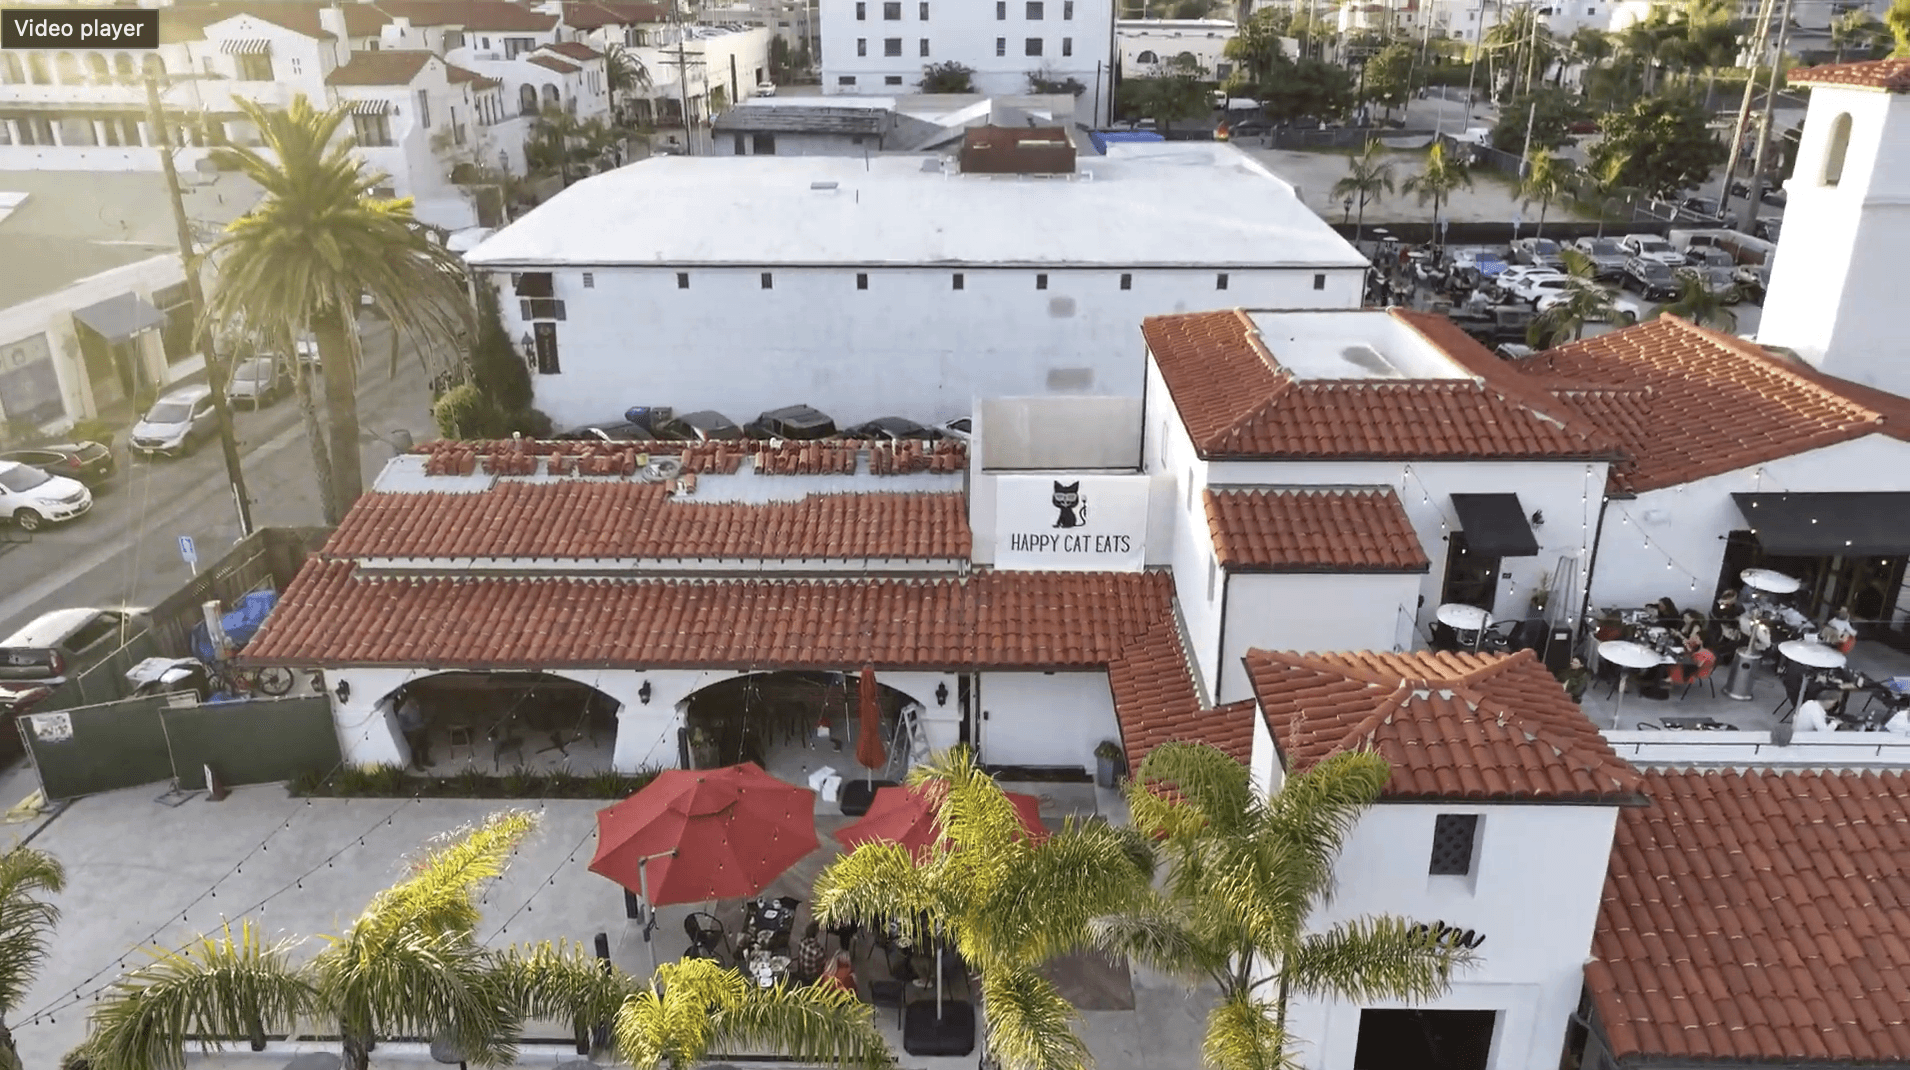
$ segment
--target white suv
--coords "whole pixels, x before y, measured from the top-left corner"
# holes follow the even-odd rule
[[[46,522],[56,522],[76,518],[89,510],[93,503],[91,491],[74,479],[51,475],[38,468],[16,462],[0,461],[0,515],[28,532],[37,530]]]
[[[1620,239],[1619,245],[1628,256],[1657,262],[1669,267],[1680,267],[1686,264],[1686,257],[1662,237],[1649,234],[1632,234]]]

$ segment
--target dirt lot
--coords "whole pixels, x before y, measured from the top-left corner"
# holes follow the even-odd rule
[[[1305,203],[1330,222],[1339,222],[1346,214],[1340,198],[1331,197],[1330,188],[1346,174],[1349,155],[1341,152],[1309,152],[1265,149],[1243,142],[1237,145],[1265,163],[1271,170],[1296,186]],[[1516,216],[1529,225],[1537,220],[1537,206],[1521,210],[1510,176],[1480,169],[1474,171],[1474,187],[1456,191],[1450,203],[1442,208],[1442,215],[1456,222],[1511,222]],[[1365,216],[1367,224],[1395,222],[1431,222],[1431,202],[1421,205],[1415,195],[1395,193],[1367,206]],[[1391,150],[1396,186],[1423,169],[1425,150]],[[1555,205],[1548,218],[1559,218],[1562,213]]]

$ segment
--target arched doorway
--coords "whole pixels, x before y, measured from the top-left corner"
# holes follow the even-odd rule
[[[752,760],[780,778],[799,785],[825,766],[846,778],[900,779],[911,763],[919,728],[915,716],[903,716],[905,707],[920,707],[912,696],[877,680],[882,731],[887,760],[883,768],[871,771],[858,763],[856,753],[859,739],[858,676],[855,672],[782,671],[738,676],[702,688],[683,701],[684,737],[680,759],[689,767],[710,768]]]
[[[521,771],[536,773],[566,772],[592,774],[611,770],[621,705],[615,698],[585,683],[549,673],[460,671],[437,674],[413,680],[384,700],[402,721],[406,704],[415,700],[420,726],[401,726],[413,751],[413,763],[432,775],[451,776],[471,770],[490,775]],[[418,763],[420,749],[426,762]]]

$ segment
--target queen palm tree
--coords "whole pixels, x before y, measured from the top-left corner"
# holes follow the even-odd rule
[[[611,1028],[617,1049],[635,1070],[689,1070],[720,1045],[773,1048],[798,1061],[881,1070],[894,1061],[873,1021],[872,1012],[852,991],[832,984],[764,989],[741,974],[704,959],[659,966],[654,977],[623,1001]]]
[[[1678,297],[1657,310],[1657,315],[1671,314],[1687,320],[1699,326],[1718,329],[1728,333],[1736,330],[1737,318],[1731,306],[1734,294],[1713,289],[1705,279],[1695,273],[1687,272],[1680,275]]]
[[[1116,829],[1102,822],[1070,823],[1037,844],[1023,839],[1016,808],[965,747],[955,747],[910,772],[909,781],[938,797],[939,838],[921,858],[894,843],[866,843],[828,867],[816,881],[814,909],[825,924],[900,925],[919,947],[945,941],[981,976],[981,1003],[988,1027],[984,1047],[1009,1070],[1078,1070],[1090,1064],[1087,1048],[1072,1028],[1077,1013],[1037,969],[1048,960],[1088,945],[1088,921],[1097,916],[1126,909],[1145,895],[1151,873],[1151,852],[1131,829]]]
[[[1550,203],[1564,197],[1571,191],[1576,180],[1576,169],[1569,160],[1557,156],[1547,150],[1539,149],[1532,153],[1519,189],[1523,207],[1528,207],[1535,199],[1541,206],[1533,237],[1541,237]]]
[[[43,897],[61,892],[65,886],[65,873],[61,864],[49,854],[18,845],[0,856],[0,1070],[20,1070],[21,1064],[10,1029],[4,1023],[4,1016],[16,1009],[48,958],[47,943],[61,916],[58,908]]]
[[[1384,150],[1377,140],[1368,140],[1361,153],[1349,159],[1347,175],[1335,183],[1330,192],[1333,198],[1357,197],[1356,244],[1363,233],[1363,215],[1365,205],[1370,201],[1377,202],[1382,195],[1395,192],[1395,182],[1392,163],[1381,158]]]
[[[1336,998],[1357,1004],[1381,1000],[1428,1000],[1445,992],[1453,975],[1472,961],[1471,951],[1432,935],[1431,929],[1394,916],[1367,917],[1309,932],[1308,918],[1328,894],[1339,849],[1365,810],[1378,798],[1391,774],[1386,760],[1367,750],[1338,754],[1288,778],[1276,795],[1263,799],[1242,763],[1205,744],[1166,743],[1149,754],[1125,789],[1135,824],[1143,834],[1160,840],[1168,865],[1164,882],[1136,909],[1098,918],[1091,924],[1096,944],[1193,984],[1212,983],[1222,997],[1208,1017],[1202,1056],[1213,1070],[1264,1070],[1295,1065],[1286,1028],[1287,1001],[1295,994]]]
[[[1447,156],[1444,142],[1436,142],[1430,147],[1423,170],[1407,178],[1398,186],[1401,192],[1415,194],[1419,204],[1424,205],[1430,201],[1433,208],[1433,230],[1437,235],[1441,206],[1448,201],[1452,193],[1461,187],[1472,188],[1473,181],[1466,165]]]
[[[1584,189],[1596,197],[1597,230],[1595,236],[1602,239],[1606,218],[1606,210],[1611,200],[1626,189],[1622,179],[1630,156],[1622,153],[1614,153],[1582,171]]]
[[[1562,294],[1534,317],[1527,329],[1527,343],[1537,348],[1548,348],[1561,342],[1579,340],[1586,323],[1605,322],[1620,318],[1613,295],[1596,281],[1596,264],[1580,250],[1567,248],[1561,253],[1568,282]]]
[[[653,79],[646,67],[637,56],[620,44],[612,43],[605,53],[605,80],[609,96],[610,114],[620,122],[621,114],[617,106],[619,95],[650,88]]]
[[[323,495],[327,522],[336,523],[362,491],[359,427],[355,394],[357,370],[356,320],[362,297],[367,295],[397,331],[404,331],[421,351],[432,341],[457,338],[468,313],[461,262],[415,222],[410,199],[382,200],[372,193],[387,177],[365,169],[340,129],[349,112],[342,106],[320,112],[301,94],[283,112],[240,99],[238,105],[261,134],[265,152],[235,145],[214,151],[221,165],[241,172],[264,188],[264,197],[252,211],[234,221],[206,254],[220,262],[220,284],[208,302],[209,319],[224,324],[246,324],[268,338],[315,335],[323,370],[331,477]]]

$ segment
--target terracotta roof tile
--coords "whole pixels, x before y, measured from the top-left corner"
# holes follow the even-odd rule
[[[1887,58],[1877,60],[1837,63],[1792,70],[1786,74],[1786,82],[1791,85],[1827,85],[1875,89],[1893,92],[1910,92],[1910,58]]]
[[[165,40],[199,39],[198,31],[215,22],[243,13],[318,40],[336,40],[336,35],[324,28],[318,12],[333,5],[295,0],[262,0],[256,3],[197,3],[161,8],[162,33],[169,22],[179,31],[166,36]],[[390,17],[372,6],[356,3],[338,5],[348,35],[352,37],[377,36]]]
[[[581,30],[593,30],[609,25],[628,25],[661,23],[668,20],[667,10],[659,5],[644,3],[620,3],[614,2],[592,3],[576,2],[563,4],[563,18],[566,25]]]
[[[427,50],[407,50],[387,49],[373,52],[354,52],[350,62],[334,69],[326,78],[327,84],[335,86],[408,86],[435,56]]]
[[[797,501],[754,504],[700,502],[674,497],[668,484],[576,479],[545,483],[504,482],[478,493],[372,493],[358,499],[323,551],[338,558],[480,558],[639,559],[672,558],[858,558],[967,559],[971,549],[964,496],[959,493],[851,494],[811,495]]]
[[[558,16],[542,14],[524,5],[503,0],[374,0],[375,6],[391,15],[406,17],[416,26],[457,26],[469,30],[500,32],[540,32],[552,30],[558,23]]]
[[[1248,314],[1238,310],[1148,317],[1142,332],[1199,454],[1206,457],[1381,459],[1505,459],[1604,458],[1612,453],[1611,443],[1587,437],[1587,427],[1520,381],[1516,373],[1500,369],[1468,379],[1376,380],[1298,380],[1268,351]],[[1399,316],[1417,330],[1419,321]]]
[[[1436,652],[1292,654],[1253,650],[1244,658],[1259,704],[1288,769],[1298,772],[1337,752],[1369,746],[1390,761],[1393,773],[1385,794],[1392,798],[1505,799],[1622,803],[1636,801],[1641,776],[1618,756],[1530,650],[1509,656]]]
[[[679,458],[687,474],[736,474],[748,457],[759,474],[805,475],[854,473],[861,458],[867,455],[867,474],[958,473],[967,469],[967,449],[961,441],[876,443],[847,440],[771,443],[743,440],[685,443],[681,442],[491,441],[435,440],[413,450],[426,457],[427,475],[466,476],[478,471],[530,474],[552,457],[568,457],[567,470],[580,475],[630,475],[636,472],[638,456]]]
[[[1737,338],[1701,328],[1675,316],[1662,316],[1649,322],[1548,350],[1520,363],[1517,368],[1619,441],[1628,458],[1611,466],[1610,485],[1618,492],[1636,492],[1673,486],[1879,432],[1903,435],[1910,424],[1910,403],[1839,380]]]
[[[452,63],[446,62],[447,78],[453,84],[471,83],[480,88],[494,88],[502,85],[501,79],[492,78]]]
[[[1652,804],[1621,814],[1585,979],[1616,1057],[1688,1064],[1705,1061],[1778,1065],[1828,1061],[1898,1066],[1910,1061],[1910,915],[1910,781],[1898,772],[1687,772],[1645,773],[1644,789]]]
[[[533,55],[528,58],[528,62],[559,73],[574,73],[581,69],[578,65],[557,57],[545,55]]]
[[[561,42],[555,44],[544,46],[542,50],[553,52],[573,60],[586,61],[602,59],[605,54],[581,42]]]
[[[1317,490],[1293,488],[1204,492],[1208,521],[1219,562],[1228,569],[1285,572],[1426,572],[1430,565],[1403,507],[1391,487]]]

